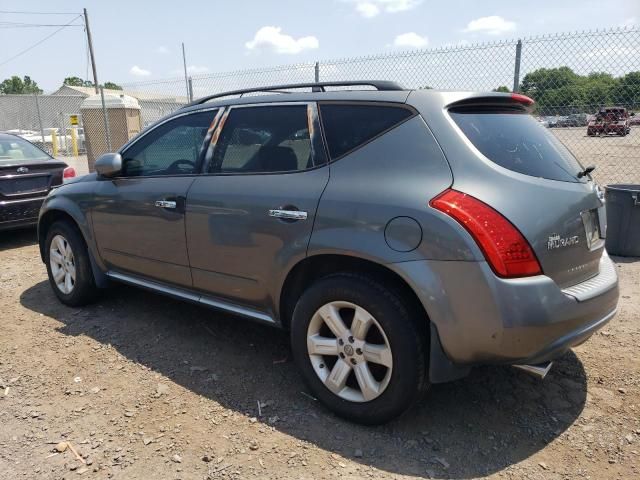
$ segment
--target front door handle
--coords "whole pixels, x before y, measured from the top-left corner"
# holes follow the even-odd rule
[[[272,209],[267,213],[272,217],[279,218],[289,220],[307,220],[308,214],[306,211],[292,210]]]
[[[160,208],[175,209],[177,208],[177,203],[176,201],[164,200],[158,200],[155,202],[155,206]]]

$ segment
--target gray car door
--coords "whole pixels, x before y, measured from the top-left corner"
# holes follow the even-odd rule
[[[305,256],[319,199],[329,177],[329,170],[320,135],[316,104],[297,103],[233,106],[223,116],[209,151],[205,172],[197,178],[188,193],[186,226],[188,247],[194,287],[214,296],[270,313],[274,308],[276,290],[287,270]]]
[[[123,173],[116,178],[101,181],[97,190],[97,206],[92,213],[93,227],[100,255],[111,270],[130,273],[190,288],[192,284],[185,237],[185,203],[188,190],[195,179],[195,173],[198,168],[204,139],[214,117],[215,111],[209,110],[174,117],[152,129],[122,151],[123,163]]]

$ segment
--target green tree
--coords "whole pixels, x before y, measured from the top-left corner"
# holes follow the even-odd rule
[[[37,83],[28,76],[25,75],[22,80],[19,76],[13,76],[0,83],[0,93],[5,94],[29,94],[36,93],[40,94],[44,92],[38,87]]]
[[[611,93],[611,97],[612,103],[634,109],[640,108],[640,71],[633,72],[630,72],[618,79],[616,87]]]
[[[509,93],[511,92],[509,88],[507,86],[501,85],[494,89],[493,88],[493,92]]]
[[[104,83],[104,88],[108,89],[117,90],[123,90],[123,88],[115,83],[113,82],[108,81]]]
[[[66,77],[63,81],[63,85],[74,86],[84,86],[84,80],[78,77],[74,76],[70,77]]]
[[[89,80],[84,80],[81,78],[73,76],[75,77],[66,77],[63,82],[63,85],[75,86],[88,87],[94,87],[94,83]],[[113,82],[108,81],[101,85],[106,89],[118,90],[122,90],[122,87]]]

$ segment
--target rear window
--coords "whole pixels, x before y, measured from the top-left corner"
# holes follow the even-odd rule
[[[45,160],[51,158],[50,156],[29,142],[18,137],[10,136],[0,136],[0,160],[23,161]]]
[[[413,111],[407,108],[386,105],[320,104],[320,111],[326,139],[331,159],[335,159],[346,154],[400,123],[413,115]]]
[[[518,111],[473,110],[451,110],[450,115],[466,136],[481,153],[490,160],[503,167],[516,172],[531,176],[560,181],[579,182],[577,175],[583,168],[565,146],[552,134],[527,113]]]

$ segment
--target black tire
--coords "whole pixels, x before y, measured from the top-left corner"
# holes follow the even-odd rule
[[[410,408],[428,388],[428,339],[427,320],[399,293],[385,287],[379,282],[358,274],[340,273],[325,277],[317,281],[302,294],[294,310],[291,328],[291,339],[293,355],[305,381],[315,396],[331,410],[338,415],[352,421],[370,425],[384,423],[398,416]],[[316,373],[309,357],[307,346],[307,332],[313,317],[320,307],[334,301],[346,301],[362,307],[373,316],[383,330],[392,352],[393,366],[386,389],[377,397],[369,401],[357,402],[344,399],[328,389]]]
[[[88,304],[95,300],[98,290],[96,286],[92,271],[87,247],[83,237],[75,225],[63,220],[55,222],[48,230],[45,243],[45,262],[50,284],[54,292],[60,301],[67,305],[76,307]],[[50,250],[52,241],[58,234],[66,239],[73,253],[73,258],[75,266],[75,282],[70,293],[65,293],[57,286],[53,277],[50,259]]]

